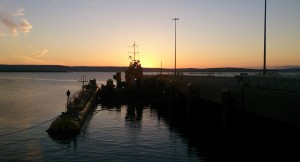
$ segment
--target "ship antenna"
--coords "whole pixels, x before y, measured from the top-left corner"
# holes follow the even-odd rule
[[[81,75],[81,79],[77,82],[82,82],[82,86],[84,86],[84,83],[87,82],[86,77],[86,75]]]
[[[135,48],[138,47],[135,42],[134,40],[134,44],[131,46],[128,47],[133,47],[134,51],[135,52],[130,52],[128,53],[133,53],[133,61],[136,61],[135,56],[137,53],[140,53],[138,52],[137,51],[136,53]],[[130,58],[131,58],[131,57],[130,56]]]

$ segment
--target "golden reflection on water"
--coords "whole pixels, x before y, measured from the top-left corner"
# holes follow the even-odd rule
[[[0,147],[1,151],[0,161],[14,161],[18,160],[39,161],[55,161],[58,159],[64,161],[71,161],[81,159],[85,159],[89,161],[107,161],[107,159],[115,159],[126,158],[140,161],[151,160],[176,158],[185,159],[186,162],[190,159],[197,159],[196,150],[192,154],[186,152],[188,146],[184,143],[179,135],[170,134],[167,124],[163,124],[158,118],[156,113],[149,107],[141,107],[134,105],[119,105],[107,106],[101,105],[96,108],[99,112],[93,116],[91,122],[87,123],[86,128],[81,134],[73,139],[62,141],[55,140],[48,136],[46,130],[49,126],[51,122],[35,127],[34,126],[44,122],[58,115],[65,110],[66,98],[66,91],[69,89],[72,93],[78,90],[81,86],[77,81],[64,81],[73,78],[80,77],[81,73],[49,73],[44,74],[30,73],[12,73],[6,74],[0,73],[0,135],[3,134],[20,130],[26,130],[9,136],[0,137]],[[105,82],[107,78],[106,75],[113,76],[114,73],[101,73],[104,77],[95,76],[98,83]],[[3,78],[7,75],[11,77],[27,78],[25,79]],[[140,157],[133,154],[144,152]],[[40,74],[43,80],[37,79]],[[162,154],[161,150],[167,150]],[[99,153],[104,156],[98,156]],[[32,129],[26,129],[33,127]]]
[[[77,81],[58,81],[54,79],[46,79],[40,80],[38,79],[39,75],[35,73],[28,73],[30,74],[22,73],[0,73],[0,122],[0,134],[1,134],[31,127],[33,125],[37,122],[46,120],[49,116],[49,114],[57,115],[57,113],[64,111],[64,106],[66,101],[62,98],[66,98],[65,93],[66,89],[77,90]],[[41,75],[46,78],[47,76]]]

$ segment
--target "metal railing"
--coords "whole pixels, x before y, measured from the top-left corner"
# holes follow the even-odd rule
[[[276,90],[294,92],[300,92],[300,79],[296,77],[289,77],[280,75],[278,76],[267,75],[265,76],[261,75],[258,75],[254,76],[236,76],[239,86],[253,88],[269,89]]]
[[[177,76],[197,76],[201,77],[205,76],[210,77],[234,77],[238,75],[257,76],[259,76],[263,74],[260,72],[179,72],[178,71]],[[278,76],[283,77],[294,78],[299,80],[300,78],[300,72],[271,72],[266,75],[268,76]],[[161,72],[163,73],[157,72],[145,72],[144,75],[150,75],[148,76],[157,75],[161,75],[161,74],[165,76],[174,76],[174,73],[170,72]]]
[[[146,76],[151,76],[155,75],[159,77],[160,76],[164,78],[168,78],[171,80],[181,80],[188,79],[190,82],[204,84],[204,83],[208,84],[227,85],[225,86],[235,85],[246,88],[255,88],[275,90],[282,91],[295,92],[300,93],[300,72],[290,72],[270,73],[267,75],[263,75],[258,72],[184,72],[180,73],[175,77],[174,74],[164,73],[163,72],[161,76],[160,73],[146,73]],[[229,79],[230,78],[235,78],[235,80]]]

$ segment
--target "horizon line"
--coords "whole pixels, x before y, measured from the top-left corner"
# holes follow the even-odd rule
[[[99,66],[79,65],[74,66],[72,65],[68,65],[50,64],[0,64],[0,66],[57,66],[74,67],[99,67],[116,68],[125,68],[128,66],[109,66],[105,65],[103,66],[97,65]],[[255,69],[260,70],[258,69],[263,69],[263,67],[238,67],[228,66],[224,66],[222,67],[186,67],[176,68],[179,69],[210,69],[227,68],[231,68],[248,69]],[[268,66],[268,68],[273,69],[291,68],[300,68],[300,65],[284,65],[282,66]],[[160,67],[142,67],[145,68],[151,68],[156,69],[160,69],[162,68]],[[161,69],[175,69],[171,67],[165,67]]]

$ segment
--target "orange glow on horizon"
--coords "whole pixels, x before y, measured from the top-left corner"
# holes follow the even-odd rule
[[[136,42],[138,54],[136,59],[140,60],[142,67],[149,68],[163,68],[173,69],[175,65],[175,40],[175,28],[173,18],[178,17],[176,28],[176,47],[177,55],[176,68],[206,68],[225,67],[258,68],[263,67],[264,37],[264,3],[260,1],[246,1],[240,2],[230,1],[225,3],[221,0],[215,1],[195,0],[188,3],[181,1],[164,0],[142,1],[134,0],[130,2],[110,0],[91,5],[86,1],[66,1],[50,0],[40,3],[30,0],[21,3],[17,1],[5,0],[0,2],[0,14],[7,19],[0,19],[0,64],[62,65],[69,66],[109,66],[128,67],[130,60],[127,56],[132,55],[133,50],[130,46]],[[270,1],[267,12],[267,67],[284,66],[300,66],[300,34],[299,11],[300,1]]]

